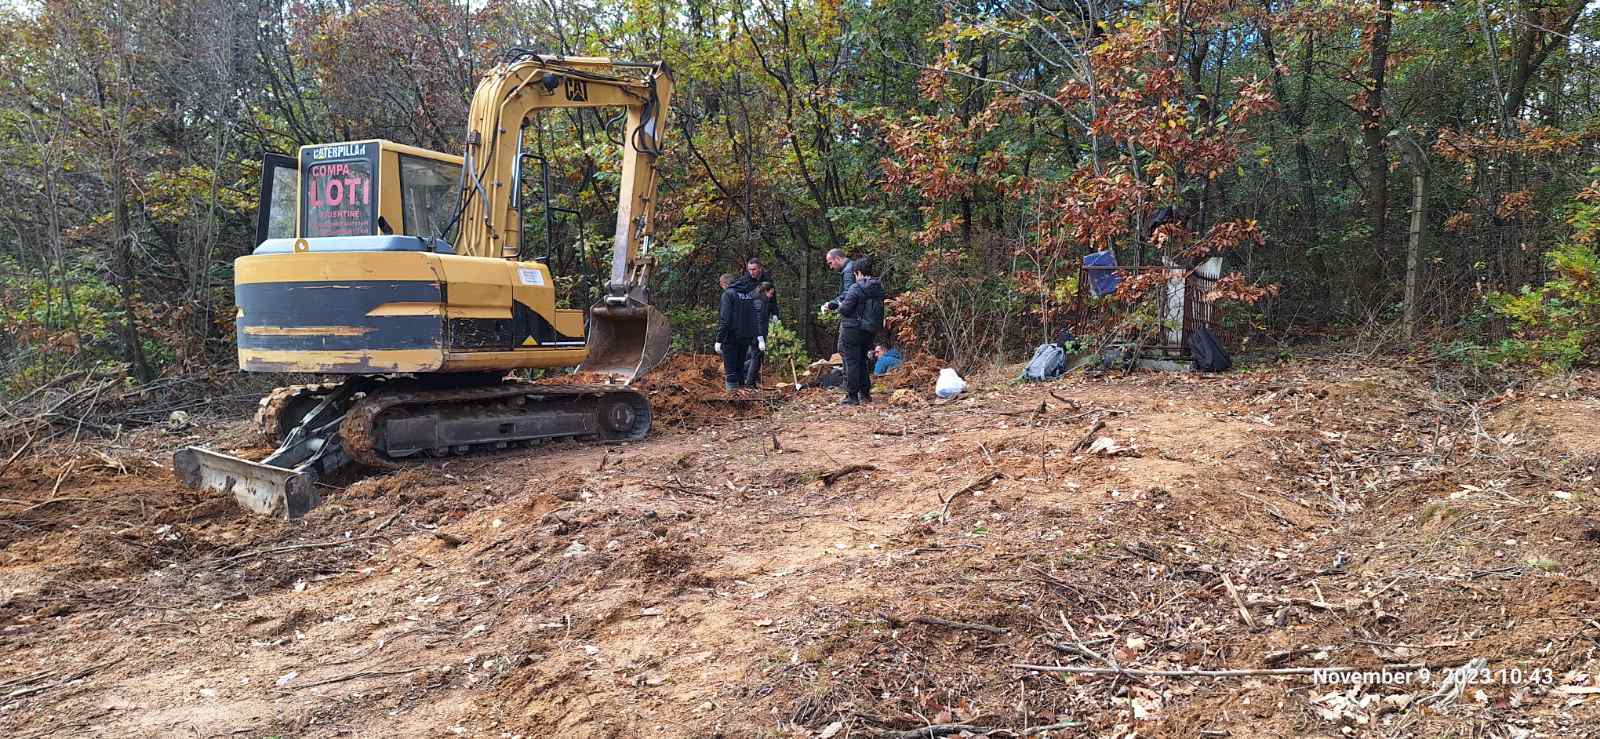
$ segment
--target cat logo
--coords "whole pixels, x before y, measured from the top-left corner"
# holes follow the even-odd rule
[[[535,346],[538,344],[533,337],[529,336],[524,339],[521,345],[525,347],[531,346]]]
[[[582,102],[587,101],[587,86],[584,80],[567,77],[564,80],[565,94],[568,101],[575,102]]]

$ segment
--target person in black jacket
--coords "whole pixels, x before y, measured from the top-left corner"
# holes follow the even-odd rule
[[[777,308],[775,291],[770,282],[761,282],[751,294],[756,334],[753,345],[750,349],[745,364],[745,387],[760,388],[760,374],[767,346],[767,337],[771,322],[774,320]],[[736,292],[738,283],[734,283]]]
[[[738,276],[732,286],[737,291],[743,293],[752,293],[763,283],[771,283],[775,285],[772,273],[766,271],[762,263],[758,257],[751,257],[746,262],[745,270]],[[777,310],[775,305],[772,310]]]
[[[870,256],[853,261],[855,283],[847,289],[838,304],[840,323],[839,350],[844,359],[847,395],[843,403],[849,405],[871,403],[870,365],[868,361],[868,354],[878,330],[882,328],[884,317],[884,290],[877,276],[877,268]]]
[[[823,305],[824,310],[837,310],[839,304],[843,299],[845,294],[855,282],[855,262],[847,257],[842,249],[834,248],[827,253],[825,259],[827,264],[830,269],[841,271],[841,290],[837,297]]]
[[[725,376],[725,389],[732,391],[743,387],[745,380],[745,359],[757,333],[755,311],[750,296],[733,288],[738,275],[730,273],[722,276],[720,280],[723,291],[721,296],[717,336],[714,348],[722,356]]]
[[[766,322],[778,317],[779,308],[774,298],[769,296],[768,292],[775,292],[772,282],[772,274],[765,271],[764,266],[758,257],[753,256],[746,260],[745,271],[739,275],[732,286],[736,292],[754,297],[763,310],[758,310],[758,335],[759,343],[748,351],[745,363],[745,384],[750,387],[757,387],[765,351],[764,340],[766,333]]]

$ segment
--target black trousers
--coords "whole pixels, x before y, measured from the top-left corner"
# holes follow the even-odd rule
[[[870,366],[868,355],[876,333],[853,328],[843,328],[840,333],[838,347],[844,361],[847,391],[850,396],[865,398],[870,397],[871,386],[870,381]]]
[[[746,339],[735,339],[722,343],[722,356],[726,383],[737,385],[743,385],[746,371],[746,359],[747,355],[753,347],[753,341]]]
[[[758,387],[764,356],[764,352],[755,346],[750,346],[745,363],[745,377],[744,384],[754,387]]]

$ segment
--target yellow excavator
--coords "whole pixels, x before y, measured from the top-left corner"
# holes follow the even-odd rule
[[[462,157],[376,139],[300,147],[297,158],[269,154],[264,162],[255,251],[234,261],[238,360],[243,371],[343,375],[342,381],[279,388],[261,400],[256,426],[275,452],[258,462],[194,446],[175,452],[174,473],[187,486],[227,493],[254,512],[294,518],[319,503],[317,480],[352,462],[380,468],[416,464],[433,457],[536,444],[558,438],[640,439],[650,431],[649,400],[627,384],[660,363],[671,345],[667,322],[648,298],[657,171],[674,79],[665,65],[546,55],[518,49],[483,78],[473,95]],[[599,301],[588,310],[558,308],[554,277],[543,258],[526,255],[530,191],[540,191],[546,228],[551,214],[548,161],[524,147],[524,129],[543,111],[567,108],[616,108],[625,111],[619,195],[610,274]],[[591,385],[542,384],[508,378],[513,369],[574,367],[604,378]]]

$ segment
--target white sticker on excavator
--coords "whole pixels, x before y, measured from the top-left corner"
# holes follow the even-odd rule
[[[538,286],[544,286],[545,283],[542,271],[535,269],[523,268],[519,268],[518,271],[520,282],[525,285]]]

